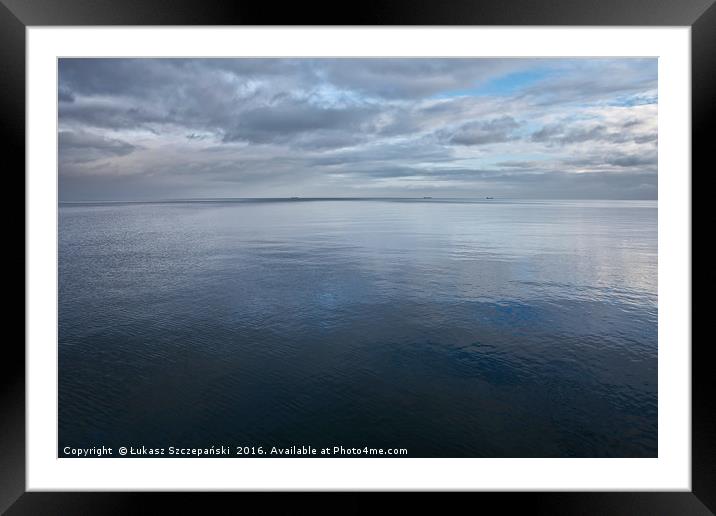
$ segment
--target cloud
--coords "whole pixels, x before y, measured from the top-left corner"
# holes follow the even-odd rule
[[[75,98],[73,94],[70,90],[66,88],[61,86],[58,90],[58,99],[60,103],[70,102],[74,102]]]
[[[618,132],[610,132],[606,126],[599,124],[586,127],[576,127],[568,128],[561,124],[552,124],[544,127],[538,131],[532,134],[531,139],[535,142],[544,142],[564,145],[578,143],[582,143],[588,141],[609,141],[619,143],[626,141],[629,137],[628,133]]]
[[[138,149],[138,146],[134,145],[122,140],[85,132],[62,131],[58,132],[59,154],[60,163],[83,163],[108,158],[128,155]]]
[[[427,59],[367,59],[358,60],[332,59],[321,63],[325,71],[325,77],[339,88],[352,89],[369,96],[393,99],[409,99],[422,98],[444,92],[458,91],[463,89],[476,87],[491,79],[512,71],[537,65],[534,61],[502,59],[463,59],[459,58]]]
[[[592,141],[602,142],[621,143],[632,141],[639,143],[648,143],[656,141],[656,133],[641,134],[637,134],[622,130],[614,131],[605,126],[600,124],[583,127],[576,127],[568,128],[561,124],[555,124],[546,126],[532,134],[531,138],[533,142],[539,142],[551,144],[568,145],[575,143],[582,143]]]
[[[521,169],[529,169],[539,165],[540,162],[536,161],[502,161],[495,164],[499,167],[510,169],[516,168]]]
[[[657,142],[656,59],[445,59],[441,58],[275,59],[64,59],[59,60],[59,112],[60,194],[62,198],[165,198],[169,196],[401,195],[420,191],[422,195],[482,195],[486,188],[514,196],[589,196],[655,195]]]
[[[657,139],[656,127],[657,119],[655,105],[643,105],[642,106],[624,107],[591,108],[582,112],[574,111],[568,116],[562,117],[558,120],[547,123],[530,135],[530,141],[538,143],[543,143],[549,146],[562,145],[582,144],[586,142],[610,143],[621,149],[625,148],[625,144],[655,144]]]
[[[655,166],[657,162],[656,154],[649,156],[630,155],[610,156],[607,160],[607,164],[623,167],[648,166]]]
[[[655,92],[657,84],[657,71],[658,63],[656,59],[645,58],[641,59],[589,59],[555,60],[553,66],[549,66],[544,78],[528,86],[519,94],[523,97],[528,97],[538,105],[560,104],[567,105],[574,103],[603,102],[622,104],[631,102],[646,103],[656,103]]]
[[[508,142],[517,138],[513,131],[520,126],[512,117],[505,116],[488,121],[470,122],[461,126],[448,137],[448,142],[459,145],[482,145],[494,143]]]
[[[226,129],[222,140],[228,142],[240,140],[256,143],[282,142],[295,136],[310,133],[317,133],[325,138],[335,138],[335,133],[360,133],[377,111],[366,107],[338,108],[313,105],[305,101],[292,102],[285,101],[276,105],[260,107],[241,112],[232,126]],[[340,140],[337,146],[343,146],[346,140]]]

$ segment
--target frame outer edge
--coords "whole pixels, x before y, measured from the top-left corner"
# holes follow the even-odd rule
[[[716,118],[716,100],[714,96],[716,89],[716,4],[712,4],[694,23],[691,30],[692,44],[692,276],[693,272],[693,222],[706,220],[709,225],[709,232],[713,232],[713,225],[716,221],[713,211],[706,212],[696,219],[693,214],[693,193],[698,191],[705,197],[713,188],[704,188],[707,177],[713,185],[713,137],[710,133]],[[709,359],[709,352],[712,346],[712,339],[702,339],[697,341],[692,338],[692,492],[712,511],[716,512],[716,405],[713,400],[716,389],[713,370],[713,361]],[[700,279],[698,289],[702,292],[716,284],[716,273],[712,264],[704,264],[698,268],[703,275]],[[701,186],[699,190],[693,190],[693,179],[698,173]],[[703,315],[701,320],[705,320],[707,308],[700,304]],[[692,335],[693,331],[693,314],[696,305],[692,303]],[[692,300],[693,296],[693,283],[692,279]]]
[[[285,3],[279,10],[273,3],[254,0],[242,0],[231,2],[219,0],[1,0],[26,25],[278,25],[549,25],[601,25],[690,26],[712,4],[714,0],[508,0],[449,0],[449,2],[404,0],[367,0],[347,8],[341,3],[314,0],[306,2]]]
[[[2,144],[2,160],[5,165],[4,169],[11,180],[7,183],[8,200],[13,199],[4,208],[8,229],[23,233],[23,245],[21,249],[8,247],[6,272],[13,282],[23,282],[26,274],[25,256],[24,223],[21,227],[18,220],[18,204],[25,201],[25,48],[25,25],[8,9],[0,3],[0,140]],[[8,333],[3,344],[0,365],[0,513],[7,509],[25,490],[25,383],[24,321],[22,346],[18,337]],[[25,294],[19,299],[10,297],[9,291],[5,300],[13,307],[7,314],[16,313],[5,320],[19,326],[20,310],[25,311]],[[23,270],[22,280],[15,270]]]
[[[25,24],[61,25],[66,24],[89,25],[99,23],[110,24],[176,24],[186,16],[194,2],[178,2],[176,14],[157,17],[161,10],[156,7],[163,2],[146,2],[147,7],[129,14],[135,2],[129,0],[124,8],[113,1],[97,0],[105,7],[113,7],[111,12],[100,13],[75,0],[64,2],[63,11],[43,0],[1,0],[0,5],[0,61],[2,68],[0,75],[0,111],[4,119],[0,129],[6,156],[16,156],[14,171],[24,168],[25,145],[24,138],[25,118],[24,103],[17,100],[25,98]],[[638,0],[621,5],[628,23],[634,23],[634,10],[653,8],[657,13],[643,18],[644,24],[692,25],[692,118],[692,169],[703,169],[703,177],[710,171],[705,168],[711,141],[707,130],[714,119],[714,92],[716,88],[716,5],[713,0],[694,0],[673,3],[666,9],[663,2],[647,5]],[[11,344],[5,346],[6,359],[2,361],[0,404],[2,415],[0,419],[0,514],[4,512],[25,490],[24,350]],[[714,392],[710,361],[706,360],[705,341],[703,347],[693,346],[692,409],[692,470],[693,494],[705,508],[716,510],[716,495],[713,488],[716,483],[716,408],[710,393]],[[266,12],[247,8],[224,8],[228,11],[226,20],[235,23],[262,24],[257,22]],[[570,8],[558,15],[559,6],[546,8],[546,14],[554,19],[554,24],[579,24],[584,17]],[[182,23],[205,23],[221,14],[219,6],[213,5],[200,11],[200,16]],[[529,11],[523,14],[512,12],[516,25],[524,24],[539,25],[541,16]],[[493,24],[504,16],[496,7],[491,13],[488,6],[487,11],[477,9],[484,24]],[[382,22],[391,24],[404,8],[397,5],[383,13]],[[430,13],[429,8],[408,16],[408,25]],[[594,20],[593,24],[604,24],[623,14],[617,13]],[[706,285],[713,284],[716,274],[712,269],[708,269]],[[154,16],[143,17],[141,11],[151,10]],[[475,23],[474,13],[462,23]],[[441,16],[432,23],[450,23]],[[375,15],[365,17],[369,23],[375,23]],[[716,222],[716,217],[708,215],[707,222]],[[685,13],[690,13],[692,17],[685,24]],[[23,245],[22,259],[24,269],[25,249]],[[25,196],[24,179],[20,188]],[[104,495],[117,502],[115,495]],[[122,496],[127,503],[133,496]],[[460,1],[458,5],[464,7],[468,2]],[[450,16],[453,20],[458,17],[455,12]],[[27,494],[19,502],[27,502]]]

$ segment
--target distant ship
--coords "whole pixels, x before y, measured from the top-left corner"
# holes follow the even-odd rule
[[[488,197],[485,198],[489,200],[494,199],[494,197],[492,197],[488,196]]]
[[[424,196],[423,199],[432,199],[432,197],[428,196]]]

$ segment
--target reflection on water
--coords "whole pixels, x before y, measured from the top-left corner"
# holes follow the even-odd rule
[[[492,457],[657,456],[657,213],[656,202],[595,201],[545,202],[513,201],[355,200],[130,203],[61,205],[59,233],[59,446],[181,445],[206,446],[214,444],[406,447],[410,456]]]

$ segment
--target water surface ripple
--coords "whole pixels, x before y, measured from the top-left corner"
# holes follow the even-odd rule
[[[242,200],[61,204],[59,214],[59,445],[208,446],[214,444],[406,447],[412,457],[630,457],[657,456],[657,211],[655,202],[608,201],[336,200]]]

